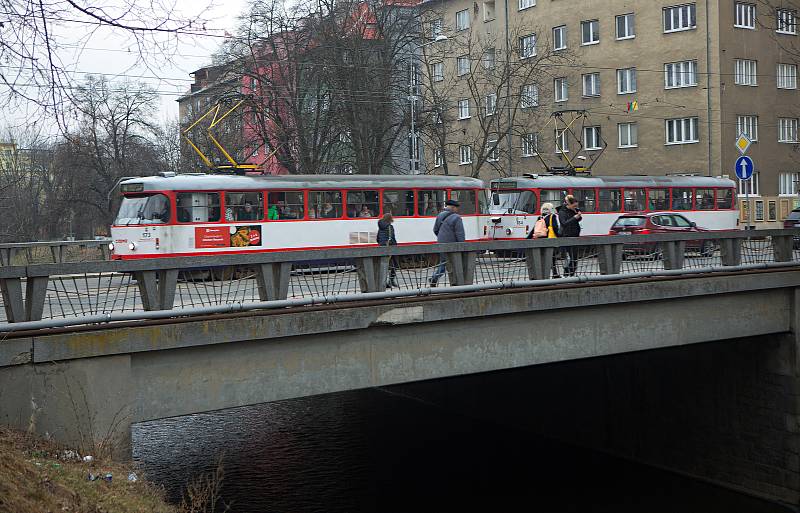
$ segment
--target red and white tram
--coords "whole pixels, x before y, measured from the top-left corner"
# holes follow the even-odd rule
[[[606,235],[617,218],[624,213],[658,211],[677,211],[701,227],[711,230],[736,229],[738,215],[735,199],[735,184],[731,179],[696,176],[627,176],[581,177],[542,175],[524,175],[523,177],[495,179],[490,182],[491,198],[489,208],[493,220],[488,229],[490,238],[501,239],[523,239],[533,228],[542,204],[549,202],[558,208],[566,194],[575,195],[582,213],[582,235]]]
[[[446,200],[450,198],[460,201],[467,242],[486,238],[486,200],[484,184],[480,180],[456,176],[351,175],[240,176],[191,174],[162,175],[124,180],[120,186],[123,197],[117,217],[111,228],[113,259],[125,259],[234,253],[252,251],[273,251],[351,247],[355,245],[375,245],[378,218],[389,211],[394,215],[398,244],[422,244],[436,242],[432,231],[433,219],[442,209]]]

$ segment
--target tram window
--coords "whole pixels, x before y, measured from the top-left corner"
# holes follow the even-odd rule
[[[648,189],[649,205],[649,209],[653,211],[664,210],[669,209],[669,200],[668,189]]]
[[[729,209],[733,208],[733,189],[716,189],[716,203],[717,209]]]
[[[210,193],[189,192],[176,194],[177,202],[177,214],[179,222],[218,222],[220,219],[220,193]]]
[[[268,220],[296,220],[304,218],[305,205],[303,191],[287,191],[283,192],[268,192]]]
[[[342,207],[342,195],[341,191],[309,191],[309,218],[321,218],[325,219],[336,218],[340,218],[343,216]]]
[[[692,210],[692,189],[685,188],[674,188],[672,191],[672,210]]]
[[[523,214],[534,214],[537,209],[537,204],[536,197],[533,191],[527,190],[503,191],[494,192],[492,196],[492,211],[496,213]]]
[[[540,199],[541,205],[548,202],[552,203],[556,208],[563,203],[564,197],[569,194],[566,190],[544,189],[540,191]]]
[[[417,192],[418,210],[418,216],[434,217],[437,216],[439,212],[443,210],[445,199],[445,190],[421,190]]]
[[[596,195],[594,189],[574,189],[573,194],[578,202],[579,209],[584,212],[596,212]]]
[[[624,211],[629,212],[643,211],[645,208],[645,193],[644,189],[632,189],[626,188],[624,191]]]
[[[379,213],[378,200],[379,195],[378,191],[371,191],[351,190],[347,192],[347,218],[372,218],[377,217]]]
[[[225,192],[225,212],[226,221],[232,222],[237,221],[255,221],[263,219],[263,196],[261,192]]]
[[[621,199],[622,195],[620,189],[611,189],[601,188],[599,191],[599,211],[606,212],[617,212],[621,210]]]
[[[383,190],[383,213],[390,213],[394,216],[414,216],[414,190]]]
[[[144,224],[161,224],[170,222],[170,205],[169,200],[164,194],[155,194],[144,196],[128,196],[124,197],[120,206],[119,211],[114,224],[119,225]]]
[[[695,204],[697,210],[714,210],[714,189],[695,189]]]
[[[487,194],[485,190],[480,190],[478,193],[478,213],[485,214],[489,213],[488,206],[488,201]]]
[[[459,202],[460,204],[459,213],[463,215],[477,214],[476,205],[476,190],[451,190],[451,198]]]

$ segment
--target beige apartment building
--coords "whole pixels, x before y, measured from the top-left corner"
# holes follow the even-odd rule
[[[521,91],[519,101],[535,101],[538,116],[530,116],[530,134],[515,132],[508,140],[509,161],[479,168],[482,179],[497,176],[498,166],[515,174],[543,172],[542,162],[533,153],[545,152],[550,160],[557,155],[554,130],[540,130],[552,111],[581,108],[589,112],[588,125],[580,129],[585,148],[602,146],[601,137],[608,145],[592,169],[594,175],[655,174],[691,174],[735,177],[736,139],[742,131],[754,140],[748,152],[755,162],[756,173],[750,186],[754,222],[760,227],[778,226],[792,208],[800,208],[800,146],[798,140],[800,93],[797,88],[797,56],[782,49],[797,46],[797,1],[780,2],[772,9],[760,1],[713,0],[682,3],[665,0],[507,0],[432,0],[424,3],[428,39],[440,32],[448,36],[447,50],[428,45],[424,57],[429,66],[439,58],[445,63],[436,73],[455,73],[449,105],[456,105],[467,84],[458,85],[458,44],[488,38],[504,43],[508,33],[511,59],[533,54],[542,59],[542,71],[537,75],[534,96],[526,99]],[[448,165],[468,175],[472,169],[453,151],[427,158],[432,172],[443,157],[449,159]],[[475,105],[472,117],[453,116],[465,134],[478,130],[479,116],[485,115],[485,106]],[[562,62],[547,66],[560,52],[567,56]],[[531,151],[531,134],[538,133],[535,151]],[[744,198],[740,197],[740,213],[745,220]],[[744,195],[747,183],[739,183],[740,196]]]

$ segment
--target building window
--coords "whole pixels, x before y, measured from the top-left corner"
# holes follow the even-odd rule
[[[555,139],[556,153],[565,153],[569,152],[568,145],[568,139],[567,137],[568,133],[566,129],[555,129]]]
[[[567,48],[567,27],[564,25],[556,27],[553,28],[553,49],[557,51],[558,50],[562,50]]]
[[[490,70],[495,68],[496,62],[496,52],[495,48],[489,48],[484,50],[483,57],[483,65],[485,69]]]
[[[520,58],[527,58],[532,57],[536,55],[536,34],[529,34],[519,38],[519,46]]]
[[[619,40],[630,39],[635,37],[635,31],[634,14],[632,13],[625,14],[616,16],[616,39]]]
[[[759,172],[754,171],[750,179],[748,180],[737,180],[738,184],[738,194],[742,196],[748,194],[754,196],[759,196]]]
[[[469,99],[460,99],[458,102],[458,119],[466,119],[470,117],[470,111]]]
[[[748,3],[739,2],[735,2],[735,18],[734,27],[738,28],[755,29],[756,19],[756,5]]]
[[[495,114],[496,112],[497,95],[494,93],[490,93],[485,98],[485,112],[486,116],[490,116]]]
[[[789,9],[777,9],[776,16],[776,32],[783,34],[790,34],[794,35],[797,34],[797,11]]]
[[[470,24],[469,10],[465,9],[457,12],[456,15],[456,19],[455,30],[460,31],[465,30],[469,28]]]
[[[686,118],[670,119],[666,120],[666,144],[681,144],[696,143],[699,141],[698,136],[698,117],[690,117]]]
[[[537,134],[533,133],[527,133],[522,136],[522,157],[527,157],[534,156],[538,154],[538,145]]]
[[[534,84],[528,84],[522,86],[520,94],[520,107],[523,109],[530,108],[538,106],[538,87]]]
[[[636,92],[637,87],[636,82],[636,68],[627,68],[623,69],[617,70],[617,78],[618,94],[627,94]]]
[[[688,4],[673,6],[663,8],[663,24],[665,33],[696,29],[696,4]]]
[[[665,63],[665,89],[689,87],[697,86],[697,61],[692,60],[669,63]]]
[[[590,45],[599,43],[599,20],[590,20],[586,21],[581,21],[582,45]]]
[[[583,145],[586,150],[598,150],[602,149],[601,142],[600,126],[590,126],[588,127],[584,127],[584,136]]]
[[[753,60],[739,59],[735,59],[735,85],[757,86],[757,61]]]
[[[584,97],[592,97],[600,95],[600,77],[599,73],[582,74],[583,94]]]
[[[800,172],[791,172],[787,173],[779,173],[779,195],[786,196],[790,195],[794,196],[798,195],[798,186],[800,183]]]
[[[758,117],[754,115],[739,115],[737,118],[737,134],[743,134],[748,137],[751,141],[756,142],[758,139]]]
[[[443,18],[438,18],[430,21],[430,28],[431,38],[434,39],[438,36],[443,34]]]
[[[638,128],[637,123],[620,123],[618,126],[618,133],[619,139],[618,148],[629,148],[638,147]]]
[[[460,165],[464,165],[472,163],[472,151],[470,145],[461,145],[459,149],[460,157]]]
[[[779,142],[786,143],[798,143],[798,118],[779,118]]]
[[[568,83],[566,77],[560,77],[554,79],[554,92],[555,102],[563,102],[568,100]]]
[[[443,151],[440,149],[435,149],[434,152],[434,167],[437,168],[442,166],[443,164]]]
[[[468,74],[470,70],[470,62],[469,55],[464,55],[457,57],[457,76],[462,76]]]
[[[442,62],[438,62],[431,65],[431,71],[432,77],[434,82],[443,81],[444,79],[444,65]]]
[[[797,64],[777,64],[777,87],[780,89],[797,89]]]
[[[536,5],[536,0],[519,0],[518,7],[519,10],[523,10],[532,7]]]
[[[498,141],[496,139],[487,141],[487,156],[486,160],[489,162],[495,162],[499,161],[499,148]]]

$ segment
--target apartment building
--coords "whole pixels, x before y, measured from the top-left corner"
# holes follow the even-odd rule
[[[750,183],[740,183],[740,210],[743,221],[747,216],[744,193],[750,192],[753,219],[758,227],[777,226],[792,208],[800,208],[800,146],[798,140],[800,93],[797,88],[798,55],[784,49],[797,47],[797,2],[779,2],[773,8],[760,1],[709,0],[687,3],[659,0],[505,0],[431,0],[422,4],[432,29],[424,31],[429,39],[437,30],[449,35],[446,66],[437,68],[438,73],[458,73],[457,35],[469,32],[471,42],[487,37],[507,43],[511,58],[548,53],[569,55],[568,64],[555,64],[539,75],[535,100],[540,116],[531,119],[530,133],[538,133],[534,152],[530,134],[513,133],[509,139],[509,166],[513,174],[544,171],[536,152],[548,152],[548,159],[558,152],[554,130],[540,130],[551,111],[582,108],[589,112],[589,124],[581,128],[583,146],[600,148],[604,139],[608,146],[591,171],[594,175],[667,174],[726,175],[735,179],[734,164],[739,153],[734,144],[740,132],[754,140],[748,152],[755,162],[756,174]],[[476,129],[477,119],[471,117],[460,120],[465,134]],[[496,166],[479,169],[482,178],[496,177]],[[458,105],[456,85],[450,105]],[[464,167],[458,160],[449,169]],[[527,101],[523,90],[518,101]]]

